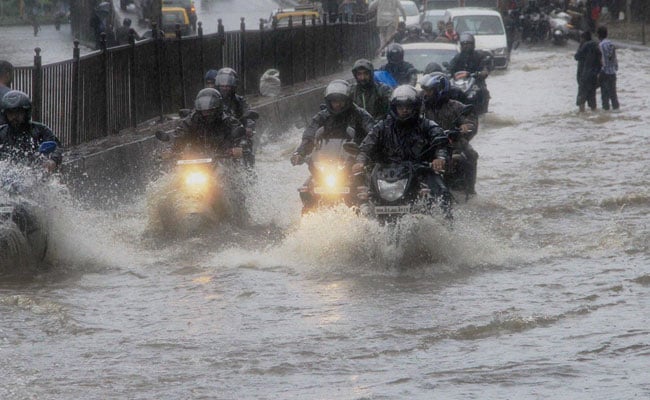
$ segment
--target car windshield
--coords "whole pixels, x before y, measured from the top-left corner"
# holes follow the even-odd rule
[[[166,26],[178,24],[184,25],[185,23],[184,17],[182,12],[165,12],[162,14],[163,24],[164,25]]]
[[[401,4],[404,9],[407,16],[414,16],[419,14],[419,11],[415,3],[411,1],[402,1]]]
[[[445,62],[449,63],[458,52],[456,49],[404,49],[404,59],[413,64],[416,69],[421,72],[424,71],[427,65],[432,62],[437,63],[442,66]]]
[[[459,33],[468,32],[477,35],[503,35],[504,33],[503,24],[498,16],[490,15],[469,15],[465,16],[460,16],[453,18],[455,31]]]
[[[429,12],[425,13],[424,18],[425,19],[422,20],[431,22],[433,24],[434,28],[437,27],[438,22],[441,21],[445,21],[444,14],[444,10],[443,12],[439,12],[435,11],[437,12]]]
[[[458,0],[428,0],[426,3],[426,10],[430,10],[435,9],[445,10],[449,8],[457,7],[459,4]]]

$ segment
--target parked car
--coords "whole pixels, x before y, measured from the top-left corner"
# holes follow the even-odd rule
[[[462,8],[455,8],[447,9],[445,13],[445,20],[451,20],[457,33],[469,32],[474,35],[476,43],[476,49],[490,51],[493,56],[494,68],[506,69],[508,65],[509,57],[505,28],[500,13],[494,10],[483,8],[460,7]]]
[[[162,7],[162,24],[161,28],[164,33],[166,38],[171,38],[175,37],[176,25],[180,25],[181,35],[186,36],[192,34],[190,20],[185,9],[181,7]]]
[[[420,20],[421,16],[420,11],[414,1],[410,0],[401,0],[400,2],[405,11],[406,17],[406,26],[416,26],[420,24]]]

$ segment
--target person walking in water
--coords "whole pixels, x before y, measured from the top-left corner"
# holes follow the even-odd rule
[[[598,75],[601,70],[601,52],[597,43],[592,41],[591,32],[585,30],[581,36],[581,40],[579,48],[574,57],[578,64],[577,69],[578,91],[576,103],[581,113],[585,111],[585,103],[587,103],[591,110],[595,110],[597,106],[596,101],[596,92],[598,84]]]
[[[602,68],[599,76],[599,80],[601,88],[601,97],[603,110],[609,110],[611,100],[611,108],[616,111],[620,107],[617,95],[616,84],[618,65],[615,46],[608,38],[608,31],[606,26],[600,26],[597,30],[597,34],[600,41],[599,46],[602,56]]]

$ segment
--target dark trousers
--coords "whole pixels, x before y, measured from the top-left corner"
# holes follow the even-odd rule
[[[597,80],[597,76],[581,78],[578,89],[578,94],[576,104],[580,107],[584,107],[585,101],[592,110],[596,109],[597,105],[596,100]]]
[[[615,110],[619,109],[619,104],[616,89],[616,74],[604,74],[604,73],[600,75],[600,77],[602,108],[607,111],[610,107],[610,100],[611,102],[611,107]]]
[[[431,196],[432,196],[442,209],[445,218],[450,219],[452,218],[451,193],[445,184],[441,175],[436,174],[433,170],[430,170],[425,172],[421,172],[420,179],[429,187]]]

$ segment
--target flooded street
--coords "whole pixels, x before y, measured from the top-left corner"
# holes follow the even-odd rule
[[[394,231],[340,209],[300,218],[300,202],[296,189],[307,176],[307,167],[292,167],[288,160],[302,133],[297,129],[263,143],[257,157],[258,184],[250,190],[248,207],[254,226],[248,228],[224,227],[210,235],[190,240],[156,241],[144,234],[147,222],[146,197],[115,210],[82,209],[69,199],[53,204],[56,266],[41,275],[0,280],[0,399],[126,398],[131,399],[623,399],[650,398],[650,245],[650,158],[647,154],[650,75],[630,72],[650,70],[650,52],[618,49],[620,112],[576,112],[575,43],[565,48],[520,49],[513,57],[509,71],[495,73],[487,81],[493,99],[472,146],[480,153],[477,197],[456,207],[455,227],[451,232],[434,219],[407,219]]]

